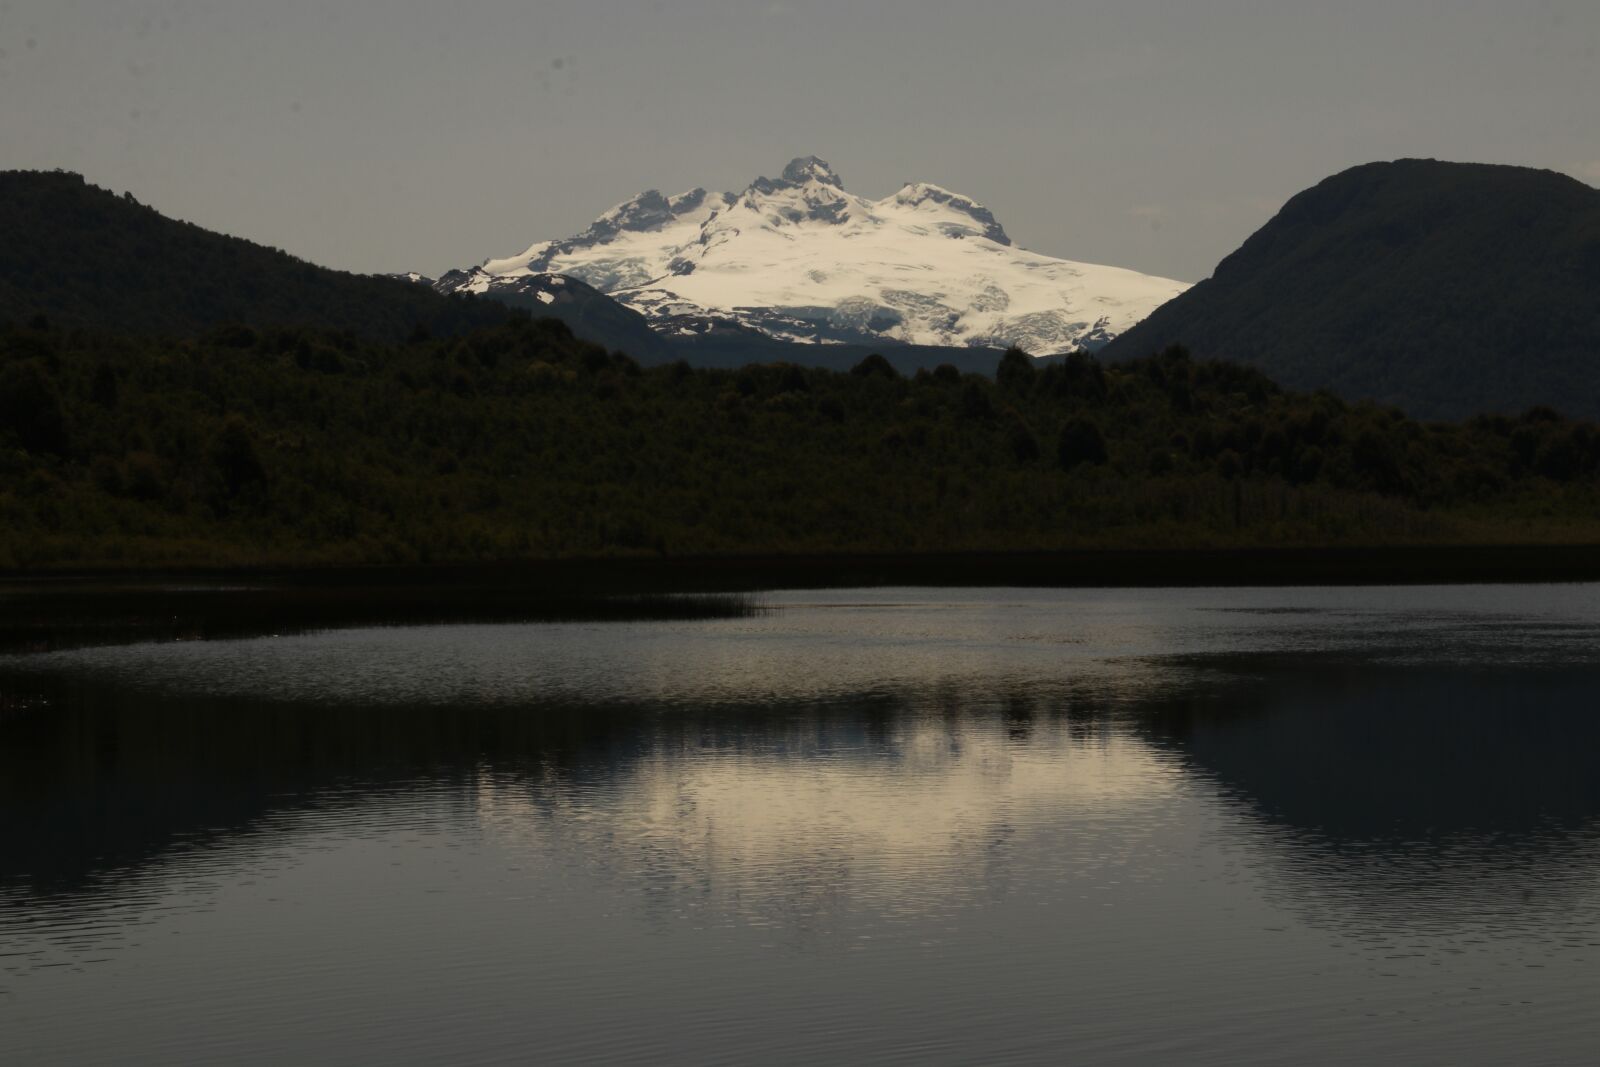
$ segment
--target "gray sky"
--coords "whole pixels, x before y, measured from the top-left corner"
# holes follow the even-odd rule
[[[1023,247],[1196,281],[1298,190],[1352,164],[1410,155],[1556,168],[1600,184],[1600,4],[1593,0],[1470,2],[1395,0],[986,0],[658,0],[0,0],[0,168],[68,168],[173,215],[344,269],[442,271],[576,232],[604,209],[646,187],[737,189],[804,153],[828,158],[853,192],[878,197],[914,179],[954,188],[987,204]]]

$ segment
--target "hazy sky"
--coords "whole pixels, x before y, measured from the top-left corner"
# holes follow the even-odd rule
[[[852,191],[877,198],[914,179],[954,188],[989,205],[1021,246],[1195,281],[1301,188],[1351,164],[1410,155],[1558,168],[1600,184],[1600,1],[1065,0],[658,0],[0,0],[0,168],[69,168],[176,216],[344,269],[442,271],[578,231],[601,211],[646,187],[736,189],[805,153],[829,159]]]

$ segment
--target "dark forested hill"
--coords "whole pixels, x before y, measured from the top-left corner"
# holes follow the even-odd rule
[[[453,334],[506,319],[502,306],[463,298],[451,299],[399,280],[350,274],[318,267],[279,251],[164,217],[152,209],[89,184],[78,175],[58,172],[0,172],[0,321],[26,323],[41,315],[53,324],[144,334],[191,335],[224,324],[302,326],[348,331],[370,340],[405,339],[419,324],[436,334]]]
[[[1396,405],[1419,417],[1461,417],[1480,412],[1512,412],[1543,403],[1586,418],[1600,416],[1600,191],[1557,173],[1514,167],[1405,160],[1354,167],[1294,197],[1271,222],[1219,265],[1213,277],[1172,301],[1102,351],[1105,360],[1136,358],[1180,342],[1202,357],[1243,362],[1294,388],[1329,388],[1350,399],[1368,398]]]

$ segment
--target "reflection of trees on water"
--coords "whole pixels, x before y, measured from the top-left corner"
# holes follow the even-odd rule
[[[49,704],[7,716],[0,753],[0,883],[35,894],[115,893],[115,877],[163,862],[174,847],[225,850],[269,821],[276,828],[304,812],[371,811],[423,790],[512,849],[553,850],[643,886],[651,909],[715,905],[722,916],[818,923],[845,905],[927,912],[1006,890],[1025,848],[1031,877],[1053,862],[1066,878],[1153,858],[1159,833],[1190,834],[1219,820],[1208,782],[1222,798],[1221,832],[1308,921],[1400,932],[1545,922],[1585,898],[1600,862],[1600,719],[1590,714],[1591,671],[1349,667],[1266,658],[1190,664],[1181,669],[977,689],[953,680],[922,689],[888,687],[826,698],[708,705],[567,704],[346,708],[148,693],[82,680],[30,679]]]
[[[1267,858],[1280,892],[1308,921],[1353,927],[1369,934],[1454,933],[1472,929],[1518,934],[1552,923],[1593,926],[1600,903],[1593,889],[1600,862],[1600,716],[1594,713],[1595,674],[1593,668],[1468,669],[1356,665],[1340,667],[1262,658],[1236,664],[1255,679],[1168,704],[1146,718],[1139,732],[1181,756],[1192,769],[1216,781],[1231,807],[1248,817],[1239,846]]]

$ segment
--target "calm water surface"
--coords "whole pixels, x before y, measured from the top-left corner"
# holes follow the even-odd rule
[[[1600,1056],[1600,587],[1141,591],[903,590],[773,594],[759,617],[708,621],[371,628],[241,640],[130,645],[0,658],[0,1063],[334,1063],[1578,1063]]]

